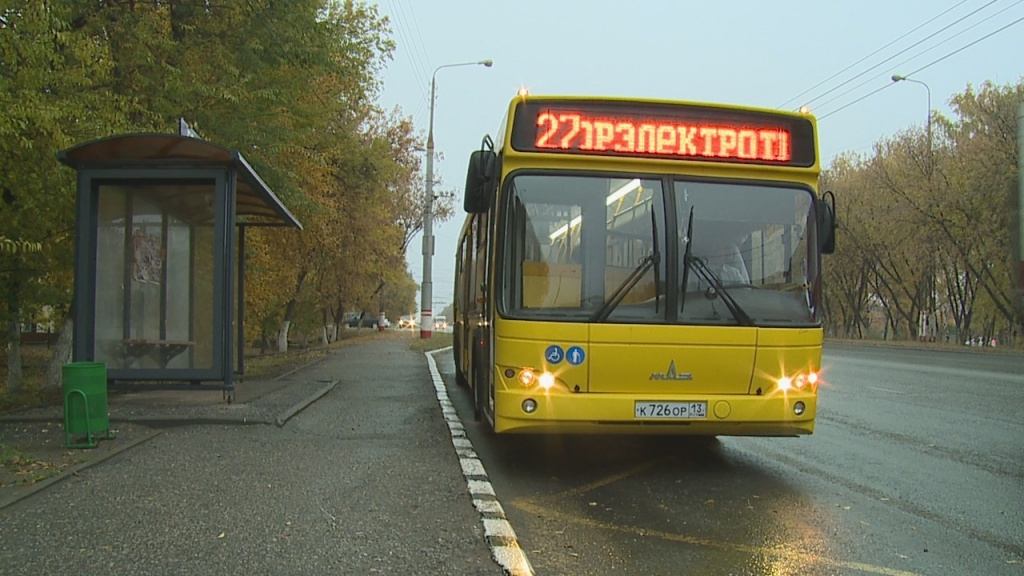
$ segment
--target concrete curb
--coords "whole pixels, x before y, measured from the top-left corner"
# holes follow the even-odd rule
[[[247,416],[229,417],[193,415],[165,415],[163,416],[109,416],[108,420],[112,424],[137,424],[155,427],[164,427],[188,425],[268,425],[274,423],[268,419],[254,418]],[[63,416],[55,415],[51,416],[42,415],[25,417],[13,416],[0,417],[0,423],[63,423]]]
[[[63,422],[63,416],[49,416],[45,415],[35,416],[26,416],[7,415],[3,416],[0,416],[0,423],[40,423]]]
[[[243,425],[268,425],[273,423],[267,419],[244,417],[227,417],[191,415],[187,416],[151,416],[129,417],[110,417],[111,423],[132,424],[144,425],[151,427],[171,427],[193,425],[228,425],[232,426]]]
[[[283,427],[287,421],[329,392],[335,387],[338,381],[336,380],[327,384],[299,403],[293,406],[277,417],[274,423],[279,427]]]
[[[503,574],[510,576],[534,576],[534,572],[526,554],[520,546],[515,532],[508,520],[484,468],[450,399],[433,354],[450,350],[451,346],[424,352],[439,405],[450,432],[451,440],[460,464],[470,497],[480,516],[485,539],[491,551],[492,558],[502,569]]]
[[[17,494],[9,500],[0,500],[0,510],[10,506],[42,491],[94,465],[101,463],[130,449],[149,441],[163,433],[161,430],[156,430],[144,436],[124,445],[111,450],[94,459],[83,462],[70,467],[51,477],[34,484],[29,488]]]

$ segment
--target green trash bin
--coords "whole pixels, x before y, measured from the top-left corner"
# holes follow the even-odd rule
[[[67,448],[93,448],[97,446],[96,439],[113,439],[109,424],[106,365],[98,362],[73,362],[62,366],[62,389],[63,395],[66,444]],[[84,441],[72,443],[72,437],[84,437]]]

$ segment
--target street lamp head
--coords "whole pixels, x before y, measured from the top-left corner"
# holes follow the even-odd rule
[[[485,59],[477,63],[484,65],[486,67],[490,67],[493,65],[493,61],[490,59]]]
[[[894,74],[891,78],[893,82],[897,82],[908,79],[905,76],[898,74]]]

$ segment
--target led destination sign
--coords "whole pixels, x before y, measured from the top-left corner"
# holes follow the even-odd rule
[[[695,156],[788,162],[791,158],[790,142],[791,136],[788,130],[771,128],[763,129],[740,128],[723,124],[681,123],[666,121],[639,121],[626,117],[590,116],[582,113],[544,111],[537,118],[538,131],[535,143],[537,148],[546,149],[620,152],[624,154],[655,154],[661,156]]]
[[[513,127],[512,144],[517,151],[550,152],[747,163],[810,166],[814,163],[813,128],[809,120],[799,117],[741,110],[728,110],[702,106],[641,103],[542,101],[527,101],[518,106]]]

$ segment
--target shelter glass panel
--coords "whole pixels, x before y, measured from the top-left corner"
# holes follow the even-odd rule
[[[214,234],[215,180],[117,181],[97,185],[97,232],[94,358],[116,369],[208,369],[213,367]]]

